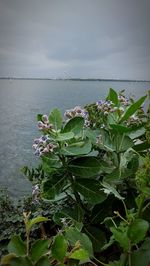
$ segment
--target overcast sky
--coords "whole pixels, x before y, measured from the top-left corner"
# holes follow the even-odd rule
[[[150,0],[0,0],[0,76],[34,77],[65,78],[75,77],[76,78],[109,78],[132,79],[143,79],[150,80]]]

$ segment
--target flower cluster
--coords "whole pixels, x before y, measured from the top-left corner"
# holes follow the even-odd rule
[[[134,125],[139,125],[143,122],[142,121],[138,116],[134,114],[135,115],[133,115],[127,120],[126,124],[127,126]]]
[[[105,100],[107,101],[100,100],[96,102],[97,108],[98,110],[104,113],[104,115],[107,115],[111,112],[115,112],[117,108],[115,107],[114,106],[112,102],[113,101]]]
[[[38,139],[35,139],[34,142],[33,146],[32,146],[35,150],[35,154],[36,156],[40,156],[50,152],[51,153],[53,152],[54,148],[58,147],[57,146],[56,144],[50,143],[50,139],[49,137],[45,135],[46,136],[42,136]]]
[[[85,120],[85,126],[88,126],[89,125],[88,114],[87,110],[84,109],[79,106],[77,106],[69,110],[66,110],[65,114],[64,114],[68,119],[69,120],[75,117],[83,117]]]
[[[118,99],[122,105],[127,106],[131,105],[130,104],[129,99],[127,99],[124,95],[120,95],[119,94]]]
[[[38,121],[38,126],[39,130],[49,130],[53,128],[53,125],[49,123],[49,120],[47,115],[43,115],[42,117],[42,121]]]

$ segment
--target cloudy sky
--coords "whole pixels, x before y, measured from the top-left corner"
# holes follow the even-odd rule
[[[0,0],[0,76],[32,77],[67,78],[109,78],[132,79],[143,79],[150,80],[150,0]]]

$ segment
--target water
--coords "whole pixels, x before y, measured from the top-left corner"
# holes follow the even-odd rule
[[[83,105],[87,103],[93,102],[99,99],[104,99],[108,93],[108,89],[111,87],[118,91],[125,89],[127,95],[135,95],[136,98],[145,95],[150,88],[150,82],[144,82],[96,81],[73,81],[65,80],[67,81],[51,80],[1,80],[0,81],[0,158],[0,185],[7,187],[12,197],[18,198],[26,194],[31,191],[31,184],[22,174],[20,170],[23,165],[33,166],[37,160],[33,154],[32,146],[33,142],[33,139],[40,135],[37,129],[36,122],[36,117],[37,113],[49,114],[49,112],[52,108],[57,107],[63,112],[67,109],[71,108],[77,105]]]

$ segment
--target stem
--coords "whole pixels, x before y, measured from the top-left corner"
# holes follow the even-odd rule
[[[29,254],[29,232],[26,232],[26,249],[27,247],[26,251],[27,253],[27,257]]]
[[[129,245],[128,258],[128,265],[131,266],[131,241],[129,239]]]
[[[143,212],[149,207],[150,203],[150,202],[143,208],[142,212]]]
[[[93,257],[95,261],[96,261],[102,265],[104,266],[108,266],[108,264],[106,264],[99,260],[95,257]]]
[[[139,206],[137,214],[137,217],[140,217],[141,215],[142,210],[145,198],[145,196],[143,195],[141,195]]]

